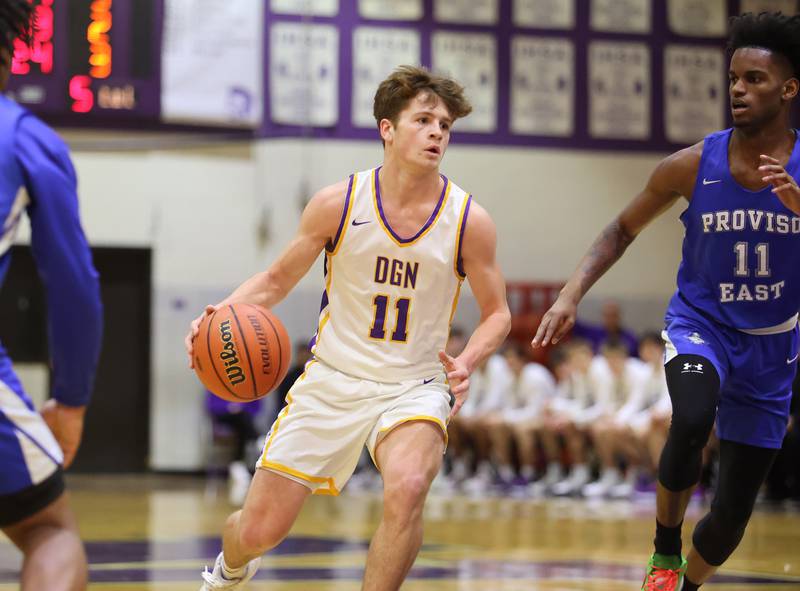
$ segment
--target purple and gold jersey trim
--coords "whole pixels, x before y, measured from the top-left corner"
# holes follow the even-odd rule
[[[330,318],[330,310],[328,310],[329,302],[329,295],[331,287],[333,255],[334,253],[326,253],[324,261],[324,274],[325,286],[321,300],[320,311],[317,330],[315,334],[312,338],[309,344],[309,348],[313,351],[320,339],[322,331]]]
[[[328,243],[325,248],[324,272],[325,284],[320,307],[320,314],[317,331],[309,343],[309,348],[313,351],[321,336],[322,330],[327,323],[330,317],[330,311],[328,310],[332,271],[332,258],[338,251],[344,241],[345,234],[355,198],[355,193],[357,182],[357,174],[352,174],[349,178],[349,182],[340,223],[333,241]]]
[[[373,171],[372,184],[373,201],[379,223],[387,234],[398,246],[403,247],[409,246],[415,243],[431,230],[440,216],[448,199],[451,185],[449,180],[445,175],[440,175],[444,182],[443,188],[436,206],[430,217],[416,235],[410,238],[402,238],[394,232],[386,218],[382,207],[380,186],[379,181],[380,166]]]
[[[454,270],[459,280],[462,280],[466,278],[466,274],[463,265],[463,260],[461,254],[464,235],[471,202],[472,200],[472,196],[470,193],[465,200],[462,209],[459,220],[458,231],[457,235],[454,262]]]
[[[356,175],[352,174],[350,177],[341,219],[334,239],[326,245],[326,251],[332,255],[335,255],[343,240],[347,227],[347,220],[349,219],[353,204],[356,185]]]

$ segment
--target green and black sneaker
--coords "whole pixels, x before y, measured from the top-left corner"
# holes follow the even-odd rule
[[[676,556],[670,556],[654,553],[649,560],[646,574],[640,591],[680,591],[683,583],[687,562],[685,558]]]

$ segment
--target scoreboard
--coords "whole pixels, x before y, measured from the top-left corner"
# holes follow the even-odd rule
[[[158,120],[160,109],[160,22],[161,0],[36,0],[36,12],[38,25],[31,47],[17,40],[8,91],[12,98],[41,115],[61,121],[84,122],[110,120]]]

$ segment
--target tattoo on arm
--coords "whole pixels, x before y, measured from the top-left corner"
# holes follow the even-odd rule
[[[577,284],[579,288],[581,298],[590,288],[622,255],[634,239],[622,226],[618,220],[614,220],[601,233],[594,242],[582,260],[576,273]]]

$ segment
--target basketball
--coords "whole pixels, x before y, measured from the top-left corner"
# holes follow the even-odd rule
[[[232,402],[249,402],[265,396],[281,383],[288,370],[291,356],[290,341],[282,322],[271,312],[261,306],[240,303],[225,306],[205,317],[194,340],[194,369],[201,382],[216,396]]]

